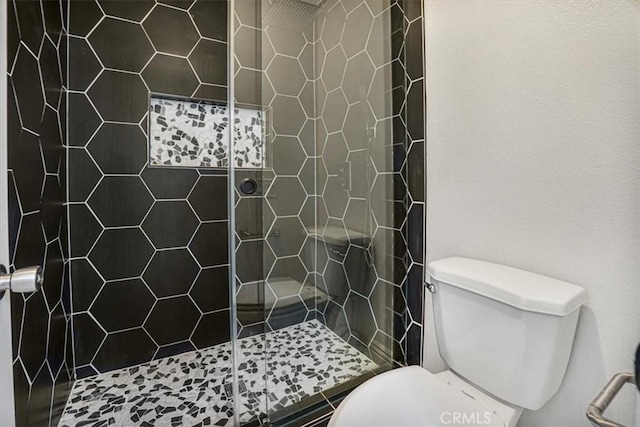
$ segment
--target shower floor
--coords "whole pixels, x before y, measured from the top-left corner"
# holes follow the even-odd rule
[[[211,425],[224,426],[233,424],[231,344],[226,343],[206,349],[182,354],[76,381],[59,426],[200,426]],[[238,383],[240,394],[240,422],[247,422],[263,415],[268,405],[270,410],[282,409],[303,399],[366,373],[379,366],[315,319],[266,334],[267,351],[263,335],[238,340]]]

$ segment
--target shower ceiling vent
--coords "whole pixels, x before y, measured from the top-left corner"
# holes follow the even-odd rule
[[[322,5],[324,0],[273,0],[269,9],[264,18],[265,25],[296,31],[304,31],[308,26],[312,24],[318,11]]]

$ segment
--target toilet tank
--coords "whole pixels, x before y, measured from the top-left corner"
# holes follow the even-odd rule
[[[558,391],[567,367],[581,306],[586,302],[586,291],[579,286],[533,273],[497,264],[470,259],[454,257],[435,261],[428,265],[428,282],[435,287],[433,301],[436,335],[441,356],[454,372],[502,400],[521,407],[533,410],[539,409]]]

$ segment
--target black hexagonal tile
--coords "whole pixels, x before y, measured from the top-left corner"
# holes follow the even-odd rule
[[[200,310],[205,313],[222,309],[229,308],[229,272],[227,266],[218,267],[202,269],[189,293]]]
[[[402,257],[396,254],[403,254],[407,249],[400,231],[379,227],[374,234],[373,244],[376,249],[374,253],[375,259],[376,270],[378,277],[392,283],[401,283],[407,271],[407,267]]]
[[[406,51],[405,60],[407,74],[412,81],[423,77],[424,72],[423,59],[423,33],[422,21],[421,19],[411,23],[405,36]]]
[[[185,56],[190,52],[198,40],[199,36],[187,12],[159,5],[144,20],[143,25],[157,51],[173,54]]]
[[[230,315],[228,310],[218,312],[205,314],[201,318],[193,333],[191,340],[199,349],[202,349],[230,341]]]
[[[329,294],[330,299],[339,304],[343,304],[349,292],[349,287],[344,269],[342,264],[332,259],[330,259],[326,267],[323,275]]]
[[[267,274],[275,261],[275,257],[267,244],[262,240],[253,240],[249,241],[241,242],[236,251],[237,267],[237,275],[242,283],[262,281],[266,278]]]
[[[103,65],[107,68],[138,72],[142,69],[154,53],[153,48],[141,26],[133,23],[111,18],[106,18],[99,24],[89,37],[90,42]],[[126,2],[128,3],[135,4],[140,2]],[[111,0],[105,3],[113,3]]]
[[[21,335],[20,357],[30,379],[34,379],[46,358],[48,326],[49,322],[49,313],[45,301],[45,296],[41,293],[34,293],[27,299],[25,303],[23,323]]]
[[[44,270],[44,280],[43,289],[48,305],[52,309],[60,301],[62,296],[63,275],[64,271],[63,258],[59,243],[57,240],[48,245],[47,248]]]
[[[89,32],[102,17],[103,15],[101,10],[95,0],[83,0],[69,5],[69,33],[73,35],[82,36],[86,36]]]
[[[371,293],[376,280],[375,272],[372,267],[368,263],[364,249],[353,246],[351,246],[344,261],[344,265],[346,273],[351,289],[362,295],[367,296]]]
[[[225,102],[228,98],[227,92],[227,88],[224,86],[213,85],[207,84],[200,84],[197,89],[193,95],[194,98],[208,100]]]
[[[27,425],[47,425],[49,421],[49,416],[51,412],[51,402],[53,390],[53,382],[52,375],[47,364],[45,364],[38,373],[31,386],[31,390],[29,398],[27,421]]]
[[[189,61],[194,68],[200,80],[204,83],[223,85],[227,85],[227,69],[226,65],[227,59],[227,43],[212,40],[201,39],[189,56]]]
[[[265,32],[270,41],[276,53],[294,57],[298,57],[306,43],[305,37],[302,31],[294,31],[288,28],[284,28],[280,26],[271,25],[267,27]]]
[[[277,216],[284,216],[297,215],[301,208],[306,198],[306,194],[297,177],[282,177],[278,176],[275,180],[268,192],[266,197]]]
[[[44,1],[46,2],[41,2],[44,15],[45,27],[45,31],[54,42],[58,42],[62,28],[62,15],[61,8],[59,3],[54,1]]]
[[[227,178],[224,176],[201,176],[189,196],[189,201],[198,216],[202,221],[217,220],[224,220],[228,218],[227,205]]]
[[[100,5],[107,15],[114,16],[131,20],[138,21],[145,17],[154,5],[154,1],[150,0],[137,0],[133,1],[127,0],[99,0]]]
[[[40,134],[40,141],[46,169],[46,172],[51,173],[58,173],[60,162],[65,152],[62,142],[62,140],[57,112],[48,106],[45,109]]]
[[[135,174],[139,173],[147,162],[147,142],[145,136],[138,125],[113,123],[105,123],[91,140],[87,148],[103,172],[109,174]]]
[[[192,5],[195,0],[157,0],[158,3],[173,6],[180,9],[187,10]]]
[[[151,244],[144,235],[140,229],[134,228],[127,229],[110,229],[105,231],[89,254],[89,258],[104,278],[108,280],[112,280],[128,278],[140,276],[143,270],[149,261],[153,253],[153,248]]]
[[[323,153],[323,159],[328,173],[332,175],[338,174],[343,163],[347,161],[348,153],[348,148],[344,136],[340,131],[327,136],[327,141]]]
[[[24,370],[21,363],[13,363],[13,383],[15,402],[15,414],[16,424],[20,426],[27,425],[28,403],[29,399],[30,383]]]
[[[49,40],[45,38],[41,50],[38,63],[39,65],[47,103],[52,106],[57,107],[59,103],[59,99],[62,94],[62,82],[61,69],[58,60],[58,52],[56,48]]]
[[[100,72],[102,68],[89,45],[85,39],[73,37],[69,37],[69,41],[68,49],[71,54],[69,57],[69,64],[68,79],[69,89],[84,91]]]
[[[245,104],[260,105],[262,96],[261,90],[262,80],[262,73],[259,71],[241,68],[234,77],[235,85],[235,94],[236,102]]]
[[[350,337],[350,330],[348,322],[345,314],[343,308],[334,301],[330,300],[325,310],[324,315],[327,325],[331,330],[343,339],[346,340]]]
[[[419,202],[423,202],[425,197],[424,178],[424,164],[425,160],[424,155],[424,141],[417,141],[412,143],[408,154],[407,169],[408,190],[412,200]]]
[[[44,167],[42,160],[39,141],[36,136],[29,132],[23,131],[20,137],[20,141],[16,149],[13,153],[13,157],[10,161],[10,166],[13,170],[18,194],[23,213],[37,211],[40,207],[41,194],[44,182]]]
[[[368,94],[374,73],[374,67],[366,52],[363,52],[348,60],[342,84],[342,88],[349,103],[353,103],[363,99],[361,93]]]
[[[134,74],[105,70],[92,85],[88,92],[89,96],[104,119],[111,121],[134,123],[138,123],[147,111],[148,97],[148,91],[139,75]]]
[[[186,59],[161,54],[157,54],[145,68],[142,73],[142,75],[150,90],[154,92],[190,96],[198,86],[199,82]]]
[[[102,327],[108,332],[111,332],[143,326],[144,321],[155,301],[154,297],[144,283],[139,279],[132,279],[123,281],[107,282],[101,290],[90,309],[91,313]]]
[[[15,182],[13,172],[9,170],[8,175],[8,207],[9,249],[9,254],[14,254],[16,246],[20,224],[22,218],[22,214],[15,187]]]
[[[51,425],[58,425],[62,416],[62,411],[56,408],[63,408],[66,404],[73,385],[73,381],[70,374],[72,372],[65,367],[65,369],[61,369],[60,372],[56,378],[56,382],[54,385],[54,389],[52,402],[52,406],[54,409],[51,414]],[[70,337],[68,341],[71,341]]]
[[[409,238],[408,245],[409,252],[413,261],[420,263],[424,262],[423,261],[424,244],[422,236],[424,232],[424,205],[419,203],[413,203],[410,208],[407,216],[408,234]]]
[[[69,201],[73,202],[84,201],[95,187],[102,176],[98,168],[84,149],[68,149],[69,164],[68,168],[69,178],[69,194],[68,192]]]
[[[202,223],[193,238],[189,246],[199,264],[203,267],[224,265],[229,263],[228,254],[228,223],[226,222],[206,223]]]
[[[335,90],[327,95],[327,97],[321,118],[325,125],[328,132],[330,133],[341,130],[345,121],[348,104],[341,90]]]
[[[63,206],[66,200],[64,194],[57,177],[53,175],[47,175],[45,179],[45,183],[42,196],[41,207],[41,218],[47,241],[51,241],[59,236],[61,222],[63,210]]]
[[[157,350],[156,345],[142,327],[136,329],[108,334],[93,361],[93,365],[102,372],[114,370],[136,365],[150,361]]]
[[[15,4],[12,2],[7,5],[7,68],[11,69],[14,62],[17,51],[20,44],[20,36],[18,28],[17,18],[14,9]]]
[[[40,83],[40,77],[37,60],[23,45],[18,49],[18,53],[12,76],[13,83],[16,94],[19,111],[23,126],[34,132],[39,133],[42,114],[44,106],[44,98]]]
[[[147,168],[142,172],[142,177],[156,199],[185,199],[195,184],[199,175],[195,169],[159,168]]]
[[[297,255],[301,249],[307,234],[305,228],[298,217],[289,217],[287,218],[277,218],[267,237],[270,246],[274,252],[278,257]]]
[[[49,334],[47,355],[47,359],[54,375],[57,375],[61,368],[65,360],[65,343],[67,327],[67,323],[63,309],[62,304],[58,304],[52,312],[50,318]]]
[[[346,19],[346,13],[341,3],[337,3],[327,12],[322,29],[320,38],[324,46],[327,50],[331,49],[340,42]]]
[[[10,169],[14,160],[14,154],[18,145],[22,128],[13,86],[10,78],[7,83],[7,151],[8,165]]]
[[[189,341],[182,341],[184,342],[175,343],[163,346],[160,347],[154,356],[155,360],[164,358],[189,352],[196,350],[195,346]]]
[[[171,250],[157,251],[153,257],[143,276],[144,280],[156,296],[160,298],[164,297],[187,294],[200,270],[200,268],[187,249],[173,249]]]
[[[151,207],[153,202],[153,198],[138,176],[105,176],[87,202],[105,227],[106,226],[128,226],[140,224],[142,220]]]
[[[275,264],[268,277],[268,281],[277,281],[277,279],[291,278],[300,283],[300,287],[304,283],[307,272],[298,256],[297,257],[277,258]]]
[[[407,279],[403,285],[403,292],[405,293],[407,302],[407,307],[412,320],[416,322],[422,322],[424,312],[423,307],[424,296],[423,293],[424,289],[423,282],[423,267],[418,264],[412,264],[407,274]]]
[[[424,101],[423,80],[418,80],[413,82],[412,82],[407,95],[407,129],[411,138],[415,140],[424,139]]]
[[[102,122],[100,117],[85,95],[80,93],[68,93],[68,120],[75,125],[71,126],[68,132],[69,141],[69,145],[74,146],[85,146]]]
[[[189,11],[202,36],[222,41],[226,41],[227,37],[227,1],[218,1],[220,0],[209,1],[197,0],[195,4],[191,7]]]
[[[43,265],[46,244],[41,222],[41,218],[39,213],[32,213],[22,217],[19,234],[17,240],[13,263],[16,269],[37,265]]]
[[[273,128],[278,135],[284,135],[297,136],[306,121],[306,116],[298,99],[296,98],[277,95],[272,103],[272,107],[274,112],[273,117]]]
[[[189,205],[184,201],[157,201],[142,224],[143,229],[154,245],[158,249],[164,248],[179,247],[187,246],[190,240],[199,224],[199,222]]]
[[[261,43],[263,33],[259,29],[245,26],[242,26],[237,28],[234,37],[234,42],[235,46],[234,53],[235,58],[239,61],[241,66],[246,69],[260,70],[262,67],[261,62],[267,59],[256,53],[260,52],[260,48],[258,47]],[[265,61],[265,65],[269,64]]]
[[[343,179],[339,176],[329,176],[327,182],[323,195],[329,215],[334,218],[343,218],[349,199],[349,195],[343,186]]]
[[[297,175],[306,159],[306,156],[297,137],[279,136],[273,140],[272,151],[273,149],[273,169],[277,175]]]
[[[344,31],[342,35],[342,45],[348,57],[352,57],[365,48],[369,34],[369,30],[373,24],[373,19],[368,8],[363,1],[357,8],[348,15]]]
[[[342,47],[338,46],[328,52],[320,75],[325,89],[330,92],[340,87],[344,76],[347,59]]]
[[[263,238],[266,231],[268,231],[275,218],[275,216],[269,206],[264,202],[264,198],[260,197],[241,197],[235,208],[236,224],[236,233],[241,240],[252,240],[258,238]]]
[[[22,30],[22,40],[36,56],[39,51],[44,32],[43,18],[39,0],[25,0],[23,1],[17,1],[15,4],[19,26]]]
[[[159,345],[165,345],[189,339],[200,317],[200,314],[194,304],[187,296],[183,296],[159,300],[154,307],[145,324],[145,329]]]
[[[71,261],[71,277],[75,292],[73,292],[73,307],[74,311],[79,312],[87,311],[103,284],[103,281],[90,263],[85,259],[75,259]]]
[[[272,330],[276,330],[304,322],[307,312],[306,306],[297,294],[286,298],[279,298],[273,307],[273,311],[268,315],[267,321]],[[280,315],[283,311],[287,312],[286,316]]]
[[[359,340],[367,345],[370,343],[377,331],[376,324],[368,299],[353,292],[349,294],[346,304],[345,302],[345,309],[351,330],[352,335]]]

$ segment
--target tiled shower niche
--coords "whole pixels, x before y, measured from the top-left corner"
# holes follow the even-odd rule
[[[149,109],[149,167],[224,168],[229,167],[229,108],[224,104],[195,99],[183,99],[159,95],[151,95]],[[236,168],[261,168],[266,166],[265,159],[268,138],[266,122],[267,112],[257,108],[246,108],[240,107],[234,109],[234,146],[233,159]]]

